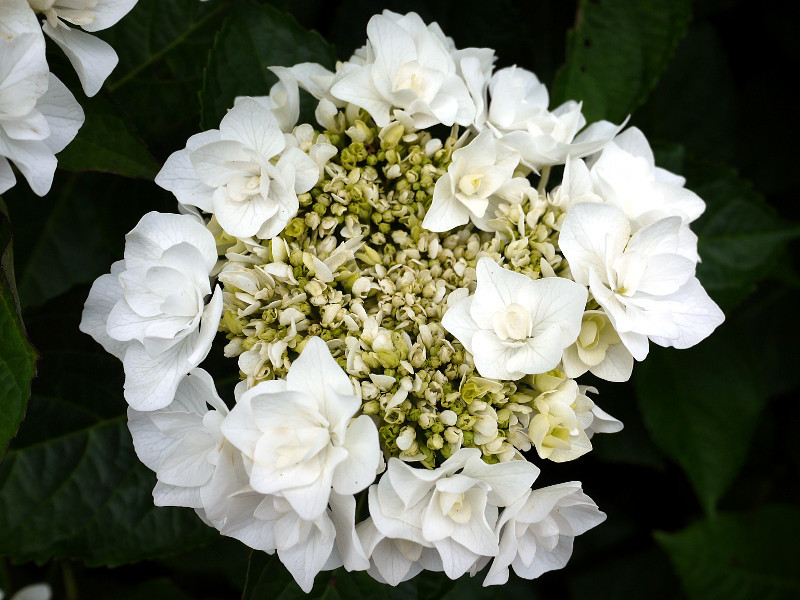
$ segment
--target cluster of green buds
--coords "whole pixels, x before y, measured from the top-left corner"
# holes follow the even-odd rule
[[[440,325],[449,292],[461,288],[475,289],[477,260],[486,256],[532,278],[554,276],[568,267],[556,250],[562,212],[535,193],[518,203],[499,204],[488,232],[470,226],[440,234],[420,227],[438,180],[445,172],[460,142],[455,128],[443,143],[425,131],[408,131],[398,122],[379,130],[364,112],[339,112],[336,128],[321,133],[339,152],[326,163],[322,180],[300,199],[300,210],[280,235],[268,241],[228,238],[213,221],[209,225],[226,260],[217,277],[224,287],[224,310],[220,328],[227,336],[226,356],[238,357],[240,376],[250,388],[260,382],[284,376],[311,336],[325,339],[335,359],[349,375],[363,402],[362,413],[375,417],[385,453],[434,468],[462,446],[480,448],[487,462],[508,461],[532,447],[528,427],[537,415],[536,400],[542,392],[532,381],[502,382],[478,377],[470,353]]]

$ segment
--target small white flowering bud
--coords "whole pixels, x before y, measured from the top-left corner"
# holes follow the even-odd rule
[[[373,382],[365,381],[361,383],[362,396],[364,400],[373,400],[377,398],[380,392],[377,386]]]
[[[428,439],[427,444],[428,448],[432,450],[438,450],[442,448],[444,444],[444,440],[440,434],[434,434]]]
[[[455,427],[448,427],[444,432],[444,439],[450,444],[459,444],[463,442],[463,432],[459,429]]]
[[[317,244],[318,253],[323,254],[329,254],[333,252],[336,247],[337,241],[335,237],[331,236],[324,239]]]
[[[456,413],[451,410],[444,410],[439,414],[439,418],[442,423],[447,426],[454,426],[457,421],[457,417]]]
[[[442,144],[441,140],[437,138],[433,138],[426,143],[425,148],[425,153],[428,157],[432,157],[438,150],[442,148]]]
[[[385,170],[385,174],[388,179],[395,179],[399,177],[402,173],[401,168],[399,164],[393,164]]]
[[[425,429],[427,429],[431,427],[435,421],[435,416],[428,412],[422,412],[418,420],[419,425]]]
[[[286,262],[289,254],[286,241],[279,237],[275,237],[270,242],[270,248],[272,256],[272,260],[275,262]]]
[[[325,290],[327,286],[326,286],[317,280],[312,280],[304,287],[305,291],[313,297],[321,296]]]
[[[372,343],[372,349],[377,352],[378,351],[385,351],[394,352],[394,347],[392,341],[390,332],[386,330],[381,330],[375,338]]]
[[[396,444],[401,451],[405,451],[409,449],[416,438],[416,433],[413,427],[407,426],[402,428],[396,440]]]
[[[371,283],[369,277],[360,277],[353,283],[352,290],[353,295],[362,298],[366,296],[369,291],[371,287]]]

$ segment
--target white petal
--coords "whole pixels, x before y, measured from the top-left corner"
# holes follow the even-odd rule
[[[272,112],[263,106],[253,98],[245,97],[240,97],[233,108],[229,110],[220,123],[220,131],[223,139],[233,140],[257,151],[265,161],[270,159],[282,151],[285,145],[285,139]]]
[[[75,69],[85,93],[89,96],[94,96],[100,89],[106,79],[117,65],[119,59],[112,47],[106,42],[84,32],[72,29],[62,23],[53,28],[46,20],[43,27],[44,32],[60,46]]]
[[[288,389],[303,391],[324,404],[326,401],[328,388],[343,396],[353,396],[353,387],[348,376],[333,358],[326,343],[320,337],[313,337],[308,341],[301,354],[292,364],[286,378]],[[351,417],[361,404],[353,403],[354,408],[350,415]],[[331,407],[327,413],[333,412],[333,407]]]
[[[40,99],[36,107],[46,119],[50,130],[50,136],[44,141],[53,153],[57,153],[64,149],[76,136],[85,119],[83,110],[72,94],[61,81],[51,74],[47,91]]]
[[[107,332],[107,323],[109,314],[114,306],[122,297],[122,288],[116,275],[106,274],[97,279],[93,284],[84,306],[81,319],[80,330],[92,336],[106,351],[122,360],[128,344],[111,338]]]
[[[82,26],[86,31],[93,32],[105,29],[115,24],[130,11],[136,4],[139,0],[100,0],[93,9],[95,19],[92,22]]]
[[[372,484],[375,478],[381,458],[377,427],[368,415],[361,415],[349,424],[343,446],[348,452],[348,458],[338,465],[334,474],[333,483],[333,489],[339,494],[355,494]]]
[[[570,266],[575,281],[585,285],[589,285],[589,271],[595,271],[598,275],[605,276],[606,268],[610,261],[622,252],[628,242],[630,234],[630,224],[622,212],[612,206],[593,203],[579,203],[571,208],[564,221],[559,238],[559,245]]]

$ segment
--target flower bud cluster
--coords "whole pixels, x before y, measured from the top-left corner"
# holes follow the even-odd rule
[[[486,379],[477,375],[471,354],[440,325],[449,293],[459,288],[475,289],[477,261],[485,256],[533,279],[557,274],[566,266],[557,250],[558,227],[564,215],[537,193],[521,202],[499,203],[490,222],[496,232],[476,232],[468,227],[438,234],[420,227],[438,179],[446,172],[453,150],[459,146],[456,130],[443,144],[425,132],[407,132],[397,121],[379,130],[364,112],[342,111],[334,120],[338,127],[315,135],[334,143],[339,151],[325,166],[323,179],[308,193],[299,196],[301,209],[279,236],[267,241],[230,239],[213,221],[209,224],[227,260],[217,277],[224,286],[224,310],[219,329],[227,334],[226,356],[237,357],[241,376],[248,386],[283,377],[310,337],[318,336],[327,342],[336,360],[351,378],[362,399],[362,412],[378,419],[381,442],[387,454],[434,468],[462,447],[480,448],[487,463],[510,461],[532,447],[527,427],[538,412],[535,402],[540,392],[527,383]]]

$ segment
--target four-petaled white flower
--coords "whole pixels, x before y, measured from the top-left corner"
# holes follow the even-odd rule
[[[503,268],[489,258],[481,258],[477,265],[477,286],[474,294],[458,301],[448,309],[442,320],[442,326],[459,340],[473,356],[475,366],[482,377],[517,380],[525,375],[543,373],[553,369],[561,359],[564,348],[572,344],[580,333],[581,321],[587,298],[586,288],[567,279],[554,277],[536,280]]]
[[[518,67],[510,67],[496,71],[489,83],[490,100],[487,123],[504,144],[518,152],[524,164],[534,169],[564,163],[568,157],[583,157],[598,151],[610,141],[622,128],[607,121],[597,121],[582,131],[586,121],[581,112],[581,104],[574,101],[566,102],[552,111],[548,110],[549,97],[546,88],[533,73]]]
[[[250,484],[256,491],[266,494],[281,493],[302,519],[315,519],[325,511],[332,490],[343,495],[351,495],[367,487],[375,478],[380,462],[380,453],[377,430],[370,417],[363,415],[353,419],[361,406],[361,401],[353,393],[353,387],[347,375],[331,356],[326,344],[319,338],[310,338],[299,358],[293,361],[285,380],[264,381],[244,393],[222,425],[223,434],[243,453],[250,476]]]
[[[595,300],[602,306],[619,336],[634,358],[642,361],[648,353],[648,338],[658,345],[687,348],[696,344],[709,335],[725,319],[722,311],[709,297],[695,276],[696,237],[685,235],[686,227],[677,216],[661,219],[631,234],[631,222],[618,208],[607,204],[579,203],[570,210],[562,226],[559,243],[576,282],[588,286]]]
[[[497,555],[498,539],[494,530],[498,514],[498,508],[512,504],[524,495],[539,474],[539,469],[524,459],[489,465],[482,460],[480,450],[475,448],[461,448],[436,469],[426,470],[412,467],[394,457],[389,460],[388,468],[378,483],[369,488],[369,503],[372,525],[360,531],[372,552],[373,565],[387,581],[402,581],[412,569],[413,563],[423,556],[422,548],[436,548],[443,571],[452,579],[459,577],[476,565],[483,557]],[[382,537],[399,542],[380,544]],[[398,567],[390,566],[396,560]],[[371,530],[373,526],[380,536]]]
[[[503,186],[516,185],[517,180],[512,179],[514,171],[519,163],[519,154],[500,146],[489,131],[483,131],[466,146],[455,151],[447,172],[436,183],[431,204],[421,225],[430,231],[443,232],[472,221],[481,224],[490,203],[490,197],[495,194],[503,195]]]
[[[393,107],[397,116],[407,116],[415,128],[425,128],[437,124],[470,126],[475,118],[476,108],[466,83],[459,74],[447,40],[436,24],[426,25],[416,13],[401,15],[387,11],[371,18],[367,27],[369,41],[366,48],[366,59],[361,65],[352,60],[340,70],[330,92],[336,98],[363,108],[371,115],[378,126],[383,127],[390,123]]]
[[[548,571],[563,568],[571,556],[574,538],[603,522],[606,516],[588,496],[583,494],[580,482],[570,482],[530,491],[518,501],[505,509],[498,520],[499,550],[483,583],[484,586],[505,584],[508,580],[510,567],[522,578],[533,579]]]
[[[572,379],[544,376],[535,378],[537,387],[543,391],[534,400],[532,404],[536,412],[528,423],[528,437],[535,447],[540,458],[558,462],[573,460],[592,450],[590,439],[594,433],[611,433],[620,431],[623,427],[622,423],[602,410],[588,397],[587,392],[598,392],[595,388],[580,386]]]
[[[217,330],[222,310],[222,291],[218,286],[208,304],[206,299],[212,292],[209,275],[216,263],[217,253],[213,235],[192,216],[151,212],[145,215],[126,237],[125,258],[112,266],[111,273],[98,278],[93,285],[83,311],[80,329],[89,334],[109,352],[122,360],[125,372],[125,398],[135,410],[156,410],[169,405],[182,378],[206,357]]]
[[[213,213],[222,228],[230,235],[245,238],[256,235],[264,240],[279,234],[299,208],[297,194],[306,192],[316,184],[320,176],[318,165],[296,145],[288,146],[274,114],[263,102],[253,98],[241,97],[221,121],[219,130],[210,130],[191,137],[187,142],[186,148],[171,155],[156,178],[156,183],[174,193],[180,203]]]
[[[36,194],[42,196],[50,190],[57,161],[55,153],[60,152],[76,135],[84,120],[84,113],[74,97],[60,81],[48,71],[45,55],[45,44],[36,19],[25,0],[1,0],[0,5],[0,130],[0,194],[13,186],[16,180],[8,160],[15,164]]]

